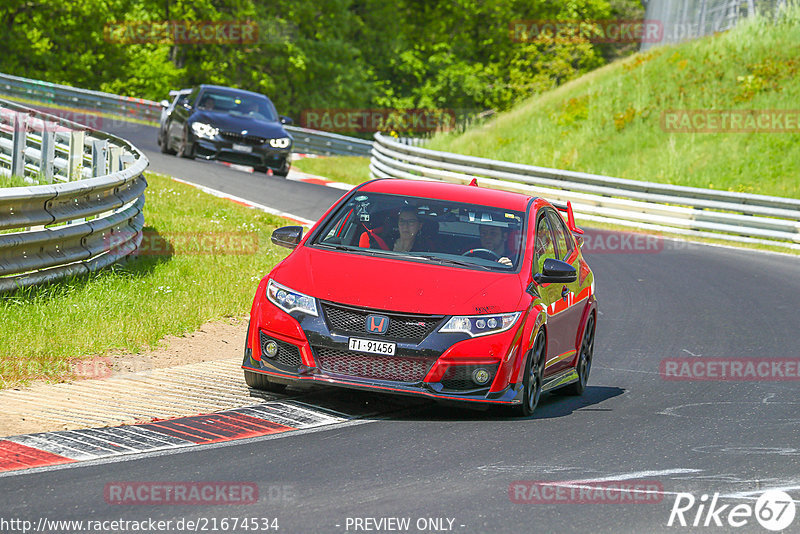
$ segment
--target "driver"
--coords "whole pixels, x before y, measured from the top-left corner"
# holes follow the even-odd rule
[[[497,256],[497,261],[503,265],[512,266],[513,264],[512,258],[514,255],[508,248],[507,244],[508,240],[507,238],[508,234],[507,228],[498,226],[492,226],[482,223],[479,227],[481,247],[491,251]]]

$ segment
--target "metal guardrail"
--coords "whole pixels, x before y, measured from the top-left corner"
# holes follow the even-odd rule
[[[144,193],[147,183],[142,174],[148,164],[147,158],[129,142],[99,131],[4,100],[0,100],[0,175],[20,177],[31,183],[43,181],[46,185],[0,188],[0,293],[66,277],[95,271],[115,262],[136,250],[142,240]]]
[[[375,137],[370,165],[371,174],[376,177],[441,180],[467,184],[475,177],[485,186],[539,196],[556,201],[570,201],[577,216],[583,219],[682,235],[690,235],[737,242],[758,243],[800,249],[800,200],[638,181],[518,164],[431,150],[402,144],[378,133]]]
[[[323,155],[342,155],[370,157],[373,141],[360,139],[327,132],[323,132],[294,126],[284,126],[294,139],[293,152]]]
[[[122,96],[14,76],[0,73],[0,94],[51,104],[74,107],[83,110],[92,110],[115,115],[126,118],[155,122],[159,121],[162,108],[160,103],[149,100]],[[369,157],[371,149],[372,141],[326,132],[291,126],[285,128],[294,137],[293,152],[323,155],[348,155]]]

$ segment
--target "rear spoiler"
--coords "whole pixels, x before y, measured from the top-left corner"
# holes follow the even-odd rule
[[[567,217],[567,222],[569,230],[575,234],[583,235],[584,231],[576,226],[574,215],[571,202],[567,200],[566,204],[562,204],[553,202],[552,205],[560,211],[566,213]]]

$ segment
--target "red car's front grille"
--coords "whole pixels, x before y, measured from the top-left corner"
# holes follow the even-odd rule
[[[366,327],[367,317],[371,314],[380,314],[389,317],[389,323],[386,337],[394,339],[419,343],[432,333],[443,317],[439,316],[402,314],[368,310],[348,307],[327,302],[322,302],[322,308],[331,330],[339,331],[349,334],[363,334],[367,332]]]
[[[318,363],[324,371],[342,375],[364,378],[402,382],[422,382],[433,362],[429,359],[421,358],[373,355],[333,349],[317,347],[313,349]]]

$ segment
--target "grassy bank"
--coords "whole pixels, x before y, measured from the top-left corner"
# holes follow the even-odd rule
[[[664,183],[800,198],[800,130],[797,125],[800,96],[800,9],[796,8],[777,24],[757,19],[746,20],[732,31],[675,46],[661,47],[603,67],[557,89],[532,98],[461,136],[446,135],[435,138],[429,148],[503,160]],[[662,127],[662,114],[670,110],[783,110],[795,112],[794,133],[670,133]]]
[[[301,171],[311,174],[322,176],[331,180],[356,185],[362,183],[371,179],[369,171],[369,158],[354,156],[334,156],[330,157],[303,158],[293,162],[293,167]]]
[[[149,187],[146,194],[144,255],[93,275],[20,291],[0,297],[0,387],[6,387],[35,378],[62,379],[69,360],[116,351],[134,352],[153,347],[165,336],[192,332],[208,320],[246,315],[249,310],[257,283],[287,252],[270,244],[269,237],[274,228],[285,223],[283,219],[217,198],[161,176],[148,174]]]

